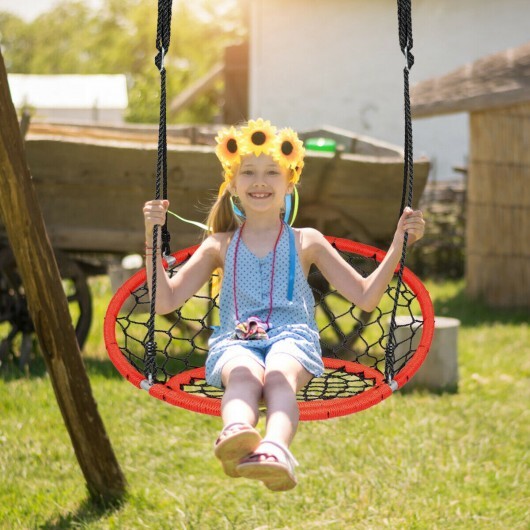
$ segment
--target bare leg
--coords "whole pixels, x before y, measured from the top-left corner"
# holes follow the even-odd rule
[[[297,429],[299,418],[299,413],[296,398],[296,392],[310,381],[312,377],[295,358],[287,354],[276,354],[266,359],[265,381],[263,389],[267,410],[267,417],[266,436],[252,454],[241,460],[235,471],[245,477],[262,481],[269,490],[276,491],[284,491],[294,488],[297,483],[294,471],[296,461],[288,449]]]
[[[222,381],[225,388],[225,392],[222,399],[222,417],[224,426],[240,422],[256,426],[259,418],[259,412],[258,405],[262,395],[263,390],[264,368],[257,362],[251,358],[247,358],[243,356],[238,356],[230,361],[223,367],[222,376]]]
[[[292,441],[297,429],[299,418],[299,412],[295,394],[310,381],[312,376],[298,361],[288,354],[276,354],[268,360],[265,373],[264,396],[267,407],[267,417],[266,438],[280,443],[288,447]]]
[[[224,471],[229,477],[239,477],[236,467],[241,459],[255,450],[261,441],[261,435],[253,428],[258,422],[258,404],[262,394],[264,369],[259,363],[252,359],[244,356],[239,356],[226,363],[222,372],[222,379],[225,390],[222,402],[222,417],[224,427],[214,446],[214,452],[217,458],[221,461]]]

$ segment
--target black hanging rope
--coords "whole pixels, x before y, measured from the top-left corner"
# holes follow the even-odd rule
[[[411,8],[411,0],[397,0],[398,10],[399,38],[400,48],[406,59],[406,64],[403,71],[404,75],[404,115],[405,119],[404,150],[404,172],[402,196],[399,217],[403,214],[405,207],[412,207],[413,191],[413,142],[409,82],[409,73],[414,63],[414,57],[411,52],[413,45]],[[405,264],[408,236],[406,231],[404,238],[395,292],[394,304],[391,317],[388,341],[385,353],[385,379],[390,385],[394,378],[395,351],[396,345],[395,335],[396,325],[396,315],[403,282],[403,271]]]
[[[167,145],[166,122],[166,82],[165,57],[169,49],[171,33],[171,18],[172,0],[158,0],[158,12],[156,46],[158,52],[155,58],[155,64],[160,72],[160,111],[158,145],[156,173],[155,200],[167,199]],[[155,340],[155,314],[157,279],[157,258],[158,239],[159,231],[157,225],[153,230],[152,279],[151,291],[150,314],[148,325],[148,335],[145,347],[145,365],[144,372],[148,379],[149,384],[154,384],[157,372],[156,360],[157,346]],[[170,255],[170,236],[166,223],[162,226],[161,243],[161,249],[162,255]]]
[[[155,64],[159,70],[161,78],[160,101],[160,109],[158,151],[156,189],[156,198],[160,200],[160,189],[162,186],[162,198],[167,200],[167,145],[166,122],[166,73],[164,61],[169,49],[171,36],[172,0],[158,0],[158,13],[156,46],[158,53],[155,58]],[[165,256],[170,254],[170,235],[168,230],[166,221],[162,228],[162,252]]]
[[[411,52],[413,45],[411,7],[411,0],[397,0],[400,48],[406,59],[404,70],[404,103],[405,125],[404,158],[404,173],[400,217],[406,207],[412,207],[413,191],[413,146],[409,83],[409,73],[414,63],[414,57]],[[159,131],[155,199],[167,199],[167,146],[166,123],[166,73],[164,60],[169,49],[171,33],[171,16],[172,0],[158,0],[158,13],[156,46],[158,53],[155,58],[155,63],[160,72],[161,79]],[[145,348],[145,373],[150,384],[154,383],[157,371],[156,362],[157,346],[155,340],[155,312],[157,277],[158,226],[153,231],[152,281],[150,309],[150,316],[148,324],[148,338]],[[391,317],[388,342],[385,353],[385,379],[390,385],[394,379],[396,314],[403,282],[403,274],[408,238],[408,233],[405,232],[397,280],[394,304]],[[162,227],[161,248],[163,255],[170,255],[170,236],[166,222]]]

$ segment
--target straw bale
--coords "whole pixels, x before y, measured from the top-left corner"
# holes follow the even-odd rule
[[[530,104],[526,103],[499,109],[472,113],[470,118],[471,136],[468,196],[467,231],[467,265],[466,276],[469,294],[482,297],[492,306],[530,306],[530,148]]]

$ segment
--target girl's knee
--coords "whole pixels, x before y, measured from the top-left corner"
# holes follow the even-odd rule
[[[265,386],[269,382],[273,385],[288,385],[295,393],[306,385],[313,377],[302,365],[299,361],[289,354],[277,354],[267,360],[267,364],[265,372]]]
[[[241,356],[228,361],[222,369],[222,379],[224,386],[232,385],[235,383],[240,383],[248,385],[254,384],[258,386],[262,386],[264,377],[264,368],[256,361],[252,359]]]
[[[287,389],[293,392],[296,392],[297,382],[297,375],[292,371],[284,371],[277,369],[267,369],[265,373],[264,384],[265,391],[269,390],[273,392],[279,389]]]

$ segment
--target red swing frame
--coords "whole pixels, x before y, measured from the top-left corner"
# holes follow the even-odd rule
[[[374,379],[375,383],[373,387],[352,397],[298,402],[301,421],[320,420],[351,414],[368,408],[389,397],[394,391],[407,383],[420,367],[427,355],[434,333],[434,311],[428,292],[419,278],[406,267],[403,271],[403,281],[415,295],[420,307],[423,321],[421,338],[418,347],[406,364],[395,376],[392,387],[385,381],[382,372],[358,363],[324,357],[325,368],[335,369],[342,368],[348,372],[356,374],[362,373],[365,377]],[[120,309],[131,293],[146,282],[146,273],[145,269],[134,275],[121,286],[112,299],[106,313],[104,325],[104,338],[109,357],[121,375],[136,387],[141,388],[146,377],[130,364],[119,348],[116,336],[116,323]],[[221,416],[221,400],[187,393],[179,388],[195,379],[204,379],[204,366],[185,371],[172,377],[164,384],[153,384],[148,391],[150,395],[167,403],[199,413]],[[339,250],[375,259],[379,264],[387,254],[378,248],[345,239],[325,236],[327,240]],[[172,254],[178,265],[195,252],[199,244],[176,252]]]

